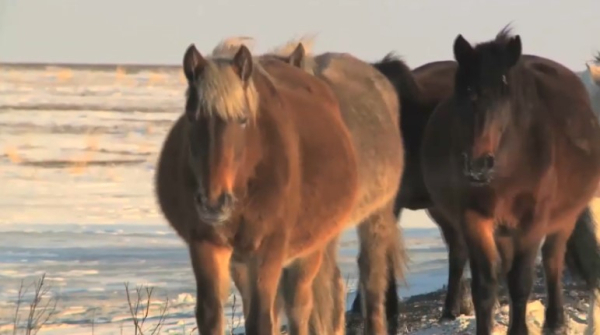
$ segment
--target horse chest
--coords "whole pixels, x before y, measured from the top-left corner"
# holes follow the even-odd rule
[[[533,222],[536,210],[536,200],[533,194],[528,192],[524,192],[511,196],[497,198],[493,211],[496,222],[499,228],[504,229],[513,230],[517,228],[522,229],[526,229],[529,224]]]

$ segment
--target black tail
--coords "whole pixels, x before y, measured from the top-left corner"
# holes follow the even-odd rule
[[[565,258],[567,266],[571,272],[577,275],[586,282],[589,289],[600,289],[600,244],[596,235],[596,224],[589,206],[580,214],[573,232],[567,243],[567,248]]]
[[[400,127],[404,144],[404,148],[408,159],[414,155],[418,155],[423,131],[428,119],[428,113],[422,112],[423,101],[421,89],[416,81],[412,71],[402,59],[390,52],[380,61],[371,64],[391,82],[394,87],[400,101],[400,108],[399,112],[401,117]],[[406,165],[411,162],[405,162]]]

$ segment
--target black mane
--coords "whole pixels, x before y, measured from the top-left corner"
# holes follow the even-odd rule
[[[501,50],[503,50],[506,45],[514,36],[512,32],[513,28],[509,22],[496,36],[495,39],[488,41],[478,43],[474,47],[475,50],[481,53],[495,53]]]
[[[414,78],[411,70],[401,57],[394,52],[390,52],[380,61],[372,63],[371,65],[378,69],[393,85],[398,93],[400,101],[402,105],[416,103],[419,99],[420,93],[420,89]]]

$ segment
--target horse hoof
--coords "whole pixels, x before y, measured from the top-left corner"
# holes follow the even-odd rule
[[[568,333],[568,328],[564,325],[559,325],[561,326],[556,326],[551,328],[544,326],[542,335],[567,335]]]
[[[469,316],[474,314],[474,307],[473,302],[471,297],[471,293],[470,282],[464,279],[461,282],[461,292],[459,306],[459,315],[464,315]]]
[[[456,316],[450,313],[443,313],[438,322],[441,324],[442,324],[456,320]]]

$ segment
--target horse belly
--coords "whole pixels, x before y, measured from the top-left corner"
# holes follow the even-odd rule
[[[289,251],[288,258],[294,258],[305,254],[323,246],[330,240],[342,232],[356,203],[358,186],[357,169],[357,161],[348,131],[345,127],[338,125],[331,125],[327,131],[314,133],[319,134],[328,134],[317,140],[313,135],[309,145],[304,145],[302,157],[301,199],[297,222],[290,238],[291,244]]]
[[[423,178],[425,185],[433,203],[450,220],[455,221],[460,218],[460,207],[461,187],[458,173],[459,174],[461,170],[457,160],[452,158],[452,135],[448,127],[450,123],[449,115],[434,115],[432,117],[425,133],[421,150],[421,162]]]
[[[344,108],[342,112],[351,134],[352,142],[356,152],[358,168],[358,195],[357,204],[353,211],[348,225],[353,225],[359,223],[376,210],[393,201],[399,188],[404,167],[404,148],[396,120],[390,119],[390,113],[387,109],[369,110],[362,110],[358,108]]]

